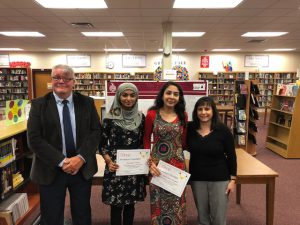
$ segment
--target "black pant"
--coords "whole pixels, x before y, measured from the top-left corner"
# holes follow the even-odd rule
[[[111,225],[131,225],[133,224],[135,208],[134,209],[134,204],[130,204],[132,205],[126,205],[122,207],[112,206],[111,207]],[[123,224],[122,221],[122,211],[123,213]]]
[[[41,225],[64,225],[64,214],[65,202],[66,190],[69,189],[70,198],[70,202],[72,218],[72,225],[91,225],[91,209],[90,205],[91,189],[92,180],[85,180],[80,172],[75,175],[69,175],[61,171],[59,171],[53,183],[49,185],[40,185],[40,197],[41,219]]]

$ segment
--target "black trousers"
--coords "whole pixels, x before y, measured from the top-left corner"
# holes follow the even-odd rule
[[[66,191],[68,188],[70,196],[70,202],[72,218],[72,225],[91,225],[91,208],[90,204],[91,190],[92,180],[85,180],[80,172],[75,175],[69,175],[63,172],[64,171],[59,171],[53,183],[49,185],[40,185],[40,197],[41,219],[41,225],[64,225],[64,214]]]
[[[129,204],[131,205],[126,205],[122,207],[112,206],[111,207],[111,225],[131,225],[133,224],[135,208],[134,209],[134,204]],[[123,219],[123,224],[122,221],[122,217]]]

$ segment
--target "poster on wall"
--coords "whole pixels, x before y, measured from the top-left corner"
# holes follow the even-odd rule
[[[65,56],[67,57],[67,65],[69,65],[71,67],[91,67],[91,56],[87,54],[82,54],[84,55],[69,55]]]
[[[14,100],[6,101],[6,106],[5,110],[6,118],[6,124],[7,126],[21,122],[25,120],[25,108],[28,102],[28,100],[20,99],[16,99],[18,100]]]
[[[9,66],[9,55],[5,55],[1,54],[0,57],[0,66]]]
[[[209,68],[209,56],[201,56],[200,59],[200,68]]]
[[[146,67],[146,55],[130,54],[122,54],[122,66],[125,68]]]
[[[139,100],[138,98],[139,110],[142,111],[146,115],[148,110],[154,103],[154,101],[159,91],[166,81],[127,81],[125,82],[130,82],[136,85],[139,91]],[[195,103],[199,98],[208,94],[207,85],[207,81],[174,81],[182,87],[184,93],[184,97],[186,102],[186,108],[188,115],[189,120],[193,119],[192,118],[192,112],[194,108]],[[111,80],[106,82],[106,113],[109,111],[115,96],[118,86],[125,81],[116,81]]]
[[[269,65],[269,56],[267,55],[245,55],[244,66],[247,67],[268,67]]]

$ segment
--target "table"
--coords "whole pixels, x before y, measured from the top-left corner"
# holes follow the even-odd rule
[[[273,225],[274,212],[275,190],[275,178],[278,177],[278,173],[274,171],[270,168],[252,156],[242,149],[236,149],[237,159],[237,172],[236,203],[239,204],[241,203],[241,184],[266,184],[266,225]]]
[[[219,112],[220,113],[224,112],[225,113],[224,117],[224,121],[223,121],[227,126],[227,122],[228,112],[233,112],[234,108],[234,106],[230,105],[217,105],[217,108]]]

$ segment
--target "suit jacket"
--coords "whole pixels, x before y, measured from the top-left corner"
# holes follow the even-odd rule
[[[65,157],[62,152],[62,135],[58,111],[53,93],[51,92],[42,97],[32,100],[31,108],[27,126],[27,132],[28,146],[34,153],[30,177],[34,181],[40,184],[45,185],[51,184],[56,176],[57,172],[61,169],[58,165]],[[97,171],[96,153],[99,143],[101,135],[101,128],[99,118],[92,98],[74,92],[73,97],[75,114],[76,128],[76,151],[84,158],[86,163],[81,167],[80,171],[85,179],[90,179]]]

